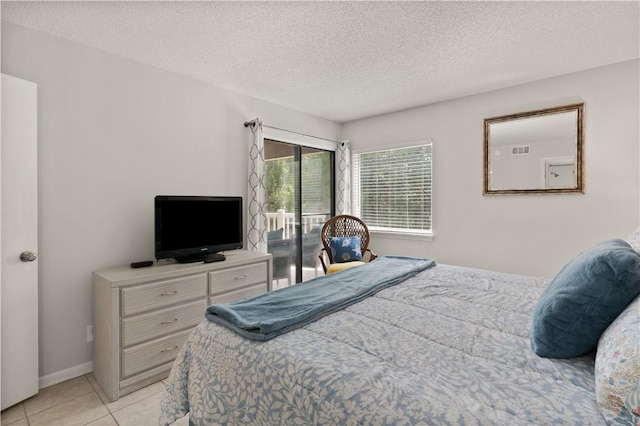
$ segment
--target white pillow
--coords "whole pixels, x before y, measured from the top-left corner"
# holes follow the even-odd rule
[[[638,227],[635,231],[626,238],[626,240],[631,246],[634,250],[640,253],[640,227]]]

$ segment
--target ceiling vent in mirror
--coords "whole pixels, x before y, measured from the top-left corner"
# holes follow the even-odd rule
[[[530,153],[530,146],[526,145],[527,146],[516,146],[512,147],[511,154],[514,155],[529,155]]]

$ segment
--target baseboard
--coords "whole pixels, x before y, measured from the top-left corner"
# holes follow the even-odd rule
[[[84,364],[80,365],[67,369],[56,372],[39,378],[39,388],[41,389],[66,381],[89,373],[93,371],[93,362],[89,362]]]

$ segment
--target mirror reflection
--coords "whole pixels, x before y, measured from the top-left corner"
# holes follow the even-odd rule
[[[484,119],[484,194],[538,193],[545,192],[557,193],[576,192],[583,192],[582,139],[582,127],[583,103]]]

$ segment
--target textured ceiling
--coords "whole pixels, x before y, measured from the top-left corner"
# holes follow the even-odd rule
[[[335,121],[342,122],[478,93],[639,57],[639,2],[447,2],[134,2],[16,2],[2,1],[2,19],[35,29],[229,89]]]

